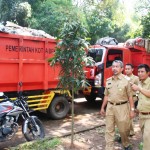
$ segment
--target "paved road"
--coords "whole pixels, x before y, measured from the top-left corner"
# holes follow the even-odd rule
[[[90,106],[84,98],[78,98],[76,99],[75,100],[75,107],[74,105],[75,115],[74,119],[75,121],[74,130],[75,132],[79,132],[83,130],[87,130],[87,129],[96,127],[97,126],[104,125],[104,123],[103,119],[101,119],[98,113],[101,105],[101,101],[100,100],[96,101],[96,103]],[[51,120],[46,117],[46,114],[39,112],[35,112],[34,114],[38,116],[43,123],[45,128],[46,137],[50,138],[55,137],[61,137],[59,136],[67,135],[71,133],[71,111],[66,118],[59,120]],[[19,124],[20,126],[19,131],[16,135],[11,141],[3,142],[0,143],[0,150],[3,150],[4,148],[13,147],[19,144],[26,142],[26,141],[21,132],[21,123]]]

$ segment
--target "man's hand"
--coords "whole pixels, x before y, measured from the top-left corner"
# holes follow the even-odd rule
[[[105,109],[104,109],[107,104],[108,96],[104,96],[103,105],[102,103],[101,109],[99,113],[101,114],[99,115],[105,116]]]
[[[101,108],[100,113],[100,115],[105,116],[105,112],[104,108]]]
[[[130,111],[130,117],[131,119],[135,117],[135,112],[134,111]]]
[[[140,87],[137,85],[130,82],[132,90],[136,91],[140,91]]]
[[[143,88],[136,85],[130,82],[131,86],[131,87],[134,91],[138,91],[147,97],[150,98],[150,89],[143,89]]]

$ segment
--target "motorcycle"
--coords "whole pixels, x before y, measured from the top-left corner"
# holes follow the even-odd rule
[[[4,94],[3,92],[0,92],[0,96],[4,96],[5,98],[1,101],[0,102],[0,142],[6,141],[12,139],[18,130],[19,125],[17,124],[19,116],[23,116],[22,117],[24,121],[22,125],[22,132],[27,141],[30,141],[38,139],[44,138],[45,135],[44,128],[40,120],[35,116],[30,116],[29,111],[29,107],[27,101],[28,97],[22,96],[22,94],[19,96],[14,100],[13,101],[5,95]]]

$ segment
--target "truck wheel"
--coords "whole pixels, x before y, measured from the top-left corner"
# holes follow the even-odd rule
[[[69,110],[69,104],[68,100],[64,97],[62,96],[58,96],[60,97],[55,97],[52,101],[50,105],[47,110],[47,114],[49,118],[50,117],[52,119],[60,119],[64,118],[67,114]]]
[[[88,103],[95,103],[96,97],[97,96],[91,95],[84,95],[86,100],[87,100]]]

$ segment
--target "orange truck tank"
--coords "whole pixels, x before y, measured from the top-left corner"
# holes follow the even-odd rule
[[[9,91],[17,91],[18,89],[18,83],[22,81],[23,85],[22,90],[37,90],[37,89],[41,90],[54,89],[57,87],[58,79],[59,67],[54,69],[55,68],[50,67],[50,66],[46,60],[54,55],[55,47],[57,42],[53,39],[40,38],[30,37],[0,33],[0,52],[1,50],[0,59],[0,66],[1,70],[0,77],[0,91],[8,92]]]
[[[0,32],[0,67],[1,71],[0,76],[0,91],[5,93],[6,95],[11,96],[15,94],[20,90],[19,83],[23,83],[22,84],[21,90],[26,92],[29,97],[29,105],[32,109],[37,110],[46,110],[48,117],[55,119],[59,119],[65,117],[69,109],[69,105],[67,97],[71,94],[67,91],[56,90],[57,88],[59,73],[60,70],[59,65],[52,68],[46,59],[53,57],[54,55],[56,44],[57,44],[55,39],[44,38],[28,36],[19,35],[11,34]]]

